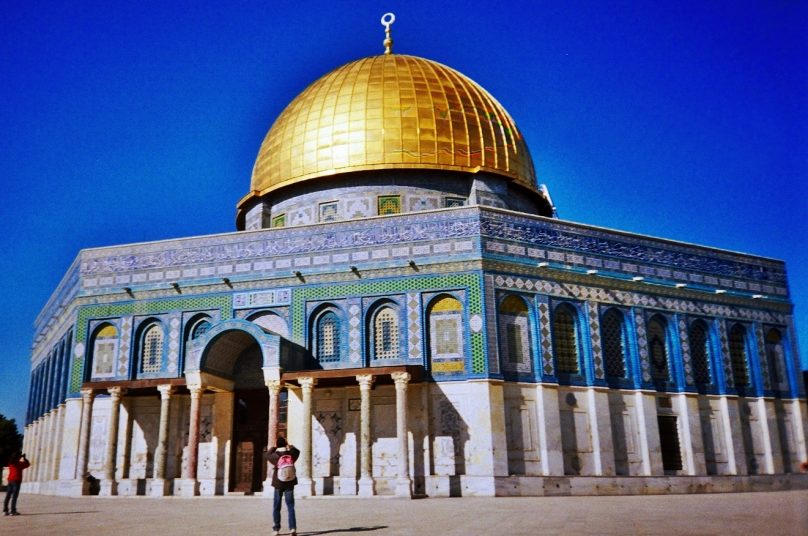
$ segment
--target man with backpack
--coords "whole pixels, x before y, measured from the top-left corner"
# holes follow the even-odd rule
[[[292,445],[288,445],[285,437],[278,437],[275,447],[270,448],[266,458],[273,465],[272,484],[274,490],[273,513],[273,536],[277,536],[280,530],[281,522],[281,506],[284,495],[288,513],[288,523],[291,535],[296,535],[296,522],[294,498],[294,486],[298,483],[294,464],[300,455],[300,451]]]

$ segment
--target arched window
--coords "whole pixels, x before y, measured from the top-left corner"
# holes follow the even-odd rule
[[[96,332],[93,343],[92,374],[95,377],[103,377],[114,376],[114,365],[117,358],[118,346],[118,331],[112,324],[105,324]]]
[[[696,320],[690,325],[688,341],[690,350],[692,367],[696,385],[701,386],[708,385],[712,383],[710,364],[708,340],[708,329],[706,323],[701,320]]]
[[[767,360],[771,385],[773,390],[783,392],[788,391],[789,386],[788,381],[788,377],[785,364],[785,359],[782,341],[782,334],[778,329],[772,328],[766,333],[765,342]]]
[[[663,316],[655,315],[649,320],[647,328],[648,345],[652,369],[652,378],[656,381],[670,381],[668,360],[667,337],[666,333],[667,323]]]
[[[605,365],[605,372],[607,377],[616,378],[626,378],[624,335],[624,318],[622,313],[618,310],[614,308],[609,308],[603,316],[601,323],[603,354]]]
[[[744,387],[749,385],[749,381],[747,365],[746,338],[746,329],[740,324],[735,324],[730,331],[729,338],[730,357],[733,376],[735,387]]]
[[[204,335],[210,329],[211,325],[210,320],[203,318],[195,323],[189,333],[189,339],[192,340],[196,339]]]
[[[444,295],[435,299],[428,308],[429,326],[428,336],[432,371],[439,373],[457,373],[465,371],[462,326],[462,303],[453,297]]]
[[[499,304],[499,342],[501,363],[503,370],[514,372],[531,372],[531,353],[529,315],[528,307],[523,299],[515,295],[509,295]]]
[[[160,325],[155,322],[150,325],[144,330],[142,335],[140,352],[141,372],[148,373],[160,372],[162,368],[163,355],[164,351],[163,344],[164,338],[163,331]]]
[[[321,362],[332,362],[339,361],[341,357],[340,333],[341,333],[339,316],[333,311],[326,311],[317,319],[316,334],[316,357]]]
[[[579,355],[577,325],[575,318],[575,312],[572,307],[566,304],[562,304],[555,309],[552,320],[552,330],[553,348],[556,361],[557,372],[567,374],[579,374]]]
[[[373,359],[394,359],[399,357],[399,326],[397,314],[392,307],[386,306],[378,310],[373,319],[373,326],[372,353]]]

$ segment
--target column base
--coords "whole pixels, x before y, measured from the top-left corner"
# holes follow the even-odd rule
[[[135,496],[143,494],[143,490],[145,490],[145,482],[141,479],[123,479],[118,482],[117,491],[117,496]]]
[[[375,495],[375,483],[372,478],[364,477],[359,479],[358,486],[358,496],[363,497],[370,497]]]
[[[172,481],[167,479],[154,478],[150,480],[147,487],[148,489],[148,495],[154,497],[167,496],[171,494],[171,487]]]
[[[412,498],[412,481],[408,478],[400,478],[396,480],[395,496],[399,497],[403,497]]]
[[[186,497],[198,496],[200,493],[199,484],[198,480],[182,478],[182,479],[174,479],[175,495]]]
[[[114,496],[118,494],[118,482],[113,479],[102,479],[100,482],[99,496]]]
[[[298,483],[295,487],[295,495],[302,497],[310,497],[315,495],[314,491],[314,481],[311,479],[298,478]]]

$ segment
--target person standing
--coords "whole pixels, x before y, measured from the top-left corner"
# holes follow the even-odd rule
[[[4,515],[11,515],[13,516],[20,515],[16,507],[18,497],[22,480],[22,476],[23,470],[31,466],[24,454],[20,454],[19,452],[15,452],[12,456],[8,465],[9,469],[7,490],[3,508]],[[9,502],[11,508],[9,511]]]
[[[297,535],[294,496],[294,487],[298,482],[295,472],[294,465],[300,455],[300,451],[292,445],[288,445],[285,437],[278,437],[275,447],[270,449],[267,455],[268,462],[273,465],[272,484],[274,489],[273,510],[273,536],[278,536],[281,525],[281,506],[285,496],[288,516],[288,524],[291,536]]]

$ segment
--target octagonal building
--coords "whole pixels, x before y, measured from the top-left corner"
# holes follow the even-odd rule
[[[795,331],[784,263],[777,260],[559,220],[547,188],[540,183],[525,140],[508,112],[482,87],[454,69],[425,58],[387,53],[347,63],[312,83],[280,114],[261,144],[247,192],[237,204],[236,232],[81,250],[36,321],[25,447],[35,465],[25,473],[24,491],[68,495],[210,495],[270,493],[263,451],[282,434],[300,449],[297,495],[415,496],[680,493],[805,487],[808,483],[795,473],[806,455],[806,399],[800,383]]]

